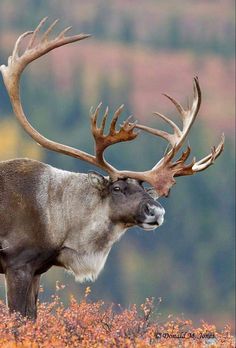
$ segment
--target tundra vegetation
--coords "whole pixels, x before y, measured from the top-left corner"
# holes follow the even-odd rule
[[[229,326],[225,325],[221,330],[217,330],[215,325],[202,321],[199,326],[194,325],[192,321],[183,317],[177,318],[171,315],[164,319],[159,312],[159,307],[153,298],[148,298],[141,306],[131,305],[128,309],[124,309],[119,305],[109,305],[101,301],[94,302],[89,299],[91,289],[87,287],[83,298],[79,303],[71,296],[69,306],[65,307],[59,296],[64,286],[57,283],[57,290],[50,303],[39,303],[38,318],[35,323],[17,315],[9,315],[6,306],[0,302],[0,348],[46,348],[50,347],[57,348],[94,348],[110,348],[114,347],[125,348],[146,348],[151,347],[155,348],[168,347],[199,348],[203,347],[220,348],[235,348],[235,339]]]

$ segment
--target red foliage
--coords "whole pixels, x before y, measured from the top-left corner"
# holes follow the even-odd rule
[[[186,51],[178,52],[174,51],[166,52],[162,51],[148,50],[99,42],[94,39],[83,43],[83,47],[76,52],[74,47],[68,47],[60,52],[52,52],[50,69],[53,73],[56,85],[70,93],[74,87],[74,77],[80,66],[83,73],[80,77],[82,81],[84,99],[87,104],[87,108],[99,101],[101,96],[99,87],[102,83],[103,78],[107,76],[112,91],[124,90],[130,84],[130,106],[134,116],[143,122],[153,120],[152,111],[158,111],[168,115],[174,112],[171,104],[160,94],[167,93],[184,104],[188,97],[192,97],[192,78],[198,74],[203,95],[201,110],[199,118],[207,126],[221,133],[222,128],[227,135],[232,135],[234,118],[234,78],[234,59],[224,59],[220,57],[209,55],[202,57],[193,55]],[[36,74],[42,74],[42,70],[46,71],[45,66],[37,69]],[[96,56],[96,64],[93,63]],[[121,98],[120,103],[125,101]]]
[[[122,310],[118,305],[115,310],[114,306],[108,306],[101,302],[88,302],[87,297],[90,291],[88,287],[83,300],[79,303],[72,297],[68,308],[65,308],[57,295],[53,296],[52,303],[43,303],[39,305],[38,318],[36,322],[32,322],[17,315],[9,315],[6,306],[0,302],[0,348],[27,347],[35,348],[40,347],[90,347],[104,348],[107,347],[135,347],[139,348],[150,347],[174,347],[178,346],[185,347],[234,347],[234,339],[230,333],[230,329],[227,325],[222,332],[218,332],[215,326],[202,322],[201,327],[195,328],[190,320],[178,319],[173,319],[169,317],[168,321],[164,323],[159,322],[160,319],[154,319],[154,310],[153,299],[146,299],[146,301],[139,309],[135,304],[128,309]]]

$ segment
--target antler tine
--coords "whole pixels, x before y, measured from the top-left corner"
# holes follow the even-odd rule
[[[30,40],[28,45],[26,49],[27,50],[33,49],[31,48],[33,47],[36,37],[37,33],[39,32],[41,28],[44,24],[47,21],[48,17],[44,17],[40,22],[36,28],[33,32],[33,34],[31,40]]]
[[[110,129],[110,134],[112,134],[112,135],[116,133],[116,129],[115,129],[117,121],[121,114],[124,108],[124,104],[122,104],[115,112],[111,122]]]
[[[101,128],[101,132],[103,133],[105,128],[106,123],[109,111],[109,110],[108,106],[107,106],[102,120],[100,130]]]
[[[11,62],[16,60],[19,56],[19,48],[21,43],[26,36],[33,34],[33,31],[28,31],[26,32],[21,35],[20,35],[15,44],[12,54],[13,55],[9,57],[9,63],[11,63]]]
[[[163,119],[165,121],[171,126],[172,126],[175,132],[180,136],[181,134],[181,132],[178,126],[171,120],[164,115],[158,112],[154,112],[154,115],[156,115]]]
[[[194,121],[199,111],[201,103],[201,90],[199,84],[198,77],[194,77],[193,84],[193,89],[194,93],[193,97],[192,106],[185,110],[185,113],[183,117],[183,137],[181,141],[181,144],[183,144],[184,140],[185,140]]]
[[[190,107],[189,103],[189,99],[188,98],[187,109],[186,111],[179,102],[175,99],[167,94],[164,93],[163,95],[169,99],[175,106],[179,113],[181,117],[183,122],[183,126],[185,126],[185,124],[184,123],[191,117],[189,116],[196,117],[197,114],[199,110],[201,101],[201,92],[198,80],[198,77],[194,77],[193,82],[193,101],[191,107]]]
[[[187,151],[182,152],[181,157],[175,162],[176,164],[180,163],[184,163],[188,158],[191,152],[191,149],[189,145],[186,150]]]
[[[65,35],[72,27],[73,26],[70,26],[66,27],[64,30],[63,29],[57,37],[57,39],[61,39],[65,37]]]
[[[171,144],[173,148],[173,142],[171,138],[171,134],[170,134],[167,132],[162,130],[154,129],[154,128],[143,125],[136,123],[135,128],[137,128],[141,130],[143,130],[151,134],[161,137],[166,140]]]
[[[134,122],[130,122],[133,117],[133,115],[132,115],[128,116],[128,117],[125,121],[124,120],[122,124],[120,124],[120,127],[129,130],[127,129],[132,129],[132,130],[136,127],[137,121],[136,119]],[[138,134],[139,134],[139,131],[135,132]]]
[[[59,19],[56,19],[49,27],[43,35],[41,39],[41,42],[47,41],[49,35],[52,31],[53,29],[59,21]]]
[[[180,103],[175,99],[169,95],[165,93],[162,94],[162,95],[169,99],[175,106],[179,113],[182,117],[183,119],[184,117],[186,113],[186,112]]]
[[[174,132],[174,134],[166,133],[166,131],[163,135],[165,135],[165,139],[170,143],[173,148],[176,144],[177,146],[177,139],[180,139],[182,134],[182,133],[178,126],[171,120],[164,115],[160,113],[156,112],[153,114],[156,115],[163,119],[166,122],[173,128]],[[166,136],[165,133],[167,134]]]
[[[92,108],[93,110],[92,106],[90,110],[91,118],[91,125],[93,129],[97,127],[97,121],[98,117],[102,104],[102,102],[100,102],[93,113]]]
[[[158,112],[153,113],[160,117],[172,127],[174,132],[173,134],[160,130],[145,126],[137,124],[136,127],[154,135],[162,137],[166,140],[171,144],[172,148],[175,146],[177,151],[179,150],[184,142],[195,119],[199,110],[200,105],[201,101],[201,93],[197,77],[195,77],[193,85],[194,95],[192,106],[185,110],[179,102],[172,97],[167,94],[163,95],[168,98],[175,106],[181,117],[183,125],[182,131],[174,122],[164,115]]]
[[[211,153],[202,159],[196,162],[192,168],[194,172],[198,172],[203,170],[210,166],[210,165],[214,164],[215,159],[221,154],[224,148],[224,142],[225,138],[223,133],[222,136],[221,141],[216,148],[215,145],[212,149]]]

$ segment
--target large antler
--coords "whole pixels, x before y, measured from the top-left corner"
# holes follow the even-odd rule
[[[101,127],[97,127],[97,120],[102,103],[100,103],[93,114],[91,109],[91,122],[93,137],[94,135],[96,157],[100,164],[107,166],[107,162],[105,160],[103,156],[104,150],[111,145],[119,142],[132,140],[136,138],[138,134],[133,131],[137,123],[131,123],[129,122],[132,116],[128,117],[123,123],[118,131],[116,129],[116,125],[117,121],[123,110],[124,105],[121,105],[115,112],[110,125],[109,133],[106,135],[104,135],[104,131],[109,110],[107,106],[101,123]],[[112,174],[116,176],[118,172],[113,170]]]
[[[193,86],[194,92],[194,96],[192,106],[186,110],[173,98],[166,94],[164,94],[176,107],[181,117],[183,128],[182,130],[172,121],[164,115],[160,113],[156,112],[153,114],[158,116],[168,123],[173,129],[174,133],[172,134],[168,133],[164,131],[155,129],[142,125],[136,125],[136,129],[137,128],[141,129],[150,133],[161,137],[168,141],[172,147],[176,147],[175,148],[176,153],[181,147],[184,142],[197,115],[201,104],[201,92],[197,77],[195,77]]]
[[[21,102],[19,87],[21,74],[27,65],[36,59],[44,55],[55,48],[90,37],[90,35],[82,34],[66,37],[65,35],[72,27],[68,27],[61,32],[53,39],[49,39],[49,35],[59,20],[56,20],[52,23],[40,39],[36,42],[37,36],[41,28],[45,24],[47,17],[42,20],[34,31],[29,31],[21,35],[17,40],[11,56],[9,57],[7,66],[3,65],[0,68],[15,114],[21,124],[28,134],[39,144],[45,148],[84,160],[105,170],[112,176],[117,171],[110,164],[106,162],[103,156],[103,152],[106,147],[114,143],[119,142],[133,140],[137,135],[134,131],[135,124],[129,123],[127,120],[118,132],[115,129],[116,122],[122,111],[122,106],[117,110],[111,123],[110,132],[106,137],[103,133],[106,119],[109,113],[107,109],[102,122],[102,128],[97,128],[96,125],[97,116],[101,105],[98,106],[91,119],[92,129],[95,140],[96,147],[95,151],[96,155],[94,156],[82,151],[54,141],[47,139],[31,126],[24,113]],[[26,49],[22,55],[19,54],[20,45],[25,37],[31,35],[31,38]]]
[[[181,115],[183,126],[182,130],[167,117],[159,113],[155,113],[173,127],[174,133],[172,134],[134,123],[131,123],[129,118],[121,125],[119,130],[116,130],[116,123],[123,109],[123,106],[117,109],[112,119],[108,135],[104,135],[104,131],[108,114],[108,107],[106,110],[102,119],[101,126],[97,127],[97,120],[101,106],[101,104],[96,108],[95,112],[91,112],[91,127],[95,142],[95,156],[89,154],[77,149],[47,139],[31,126],[24,113],[21,103],[19,88],[21,74],[27,65],[34,60],[42,56],[55,48],[84,39],[90,36],[83,34],[66,37],[65,35],[71,27],[66,28],[55,38],[50,40],[47,38],[59,20],[54,21],[42,36],[40,40],[36,43],[36,37],[39,31],[48,18],[44,18],[34,31],[27,32],[21,35],[16,42],[12,55],[9,57],[7,66],[3,65],[0,68],[15,114],[21,124],[28,134],[38,143],[45,148],[84,160],[105,170],[110,176],[112,180],[122,179],[128,177],[147,182],[154,187],[160,196],[167,196],[171,187],[175,182],[174,177],[186,175],[191,175],[203,170],[210,166],[223,150],[224,140],[223,135],[221,141],[217,148],[214,147],[209,155],[197,162],[194,159],[191,164],[185,165],[185,162],[189,156],[190,152],[190,147],[185,151],[177,161],[172,161],[177,152],[182,146],[197,115],[200,107],[201,99],[200,87],[197,78],[194,79],[194,99],[191,107],[186,110],[174,99],[166,95],[174,104]],[[147,132],[161,137],[165,139],[170,143],[171,147],[169,151],[151,170],[143,172],[119,171],[109,164],[104,158],[104,151],[109,146],[119,142],[131,141],[137,137],[137,133],[133,132],[136,127]],[[19,48],[22,41],[27,35],[32,35],[25,52],[19,56]]]
[[[174,177],[180,176],[191,175],[204,170],[214,163],[215,159],[220,155],[224,147],[224,135],[222,135],[221,141],[217,147],[213,147],[211,153],[202,159],[198,161],[194,158],[190,164],[186,165],[185,163],[189,156],[191,151],[189,145],[186,151],[182,153],[181,157],[177,160],[173,162],[172,161],[174,157],[182,146],[198,113],[201,102],[201,92],[197,76],[195,77],[193,86],[194,94],[192,105],[186,110],[173,98],[166,94],[164,94],[176,107],[181,117],[183,125],[182,131],[175,123],[165,116],[156,112],[154,114],[159,116],[173,128],[173,134],[160,130],[155,129],[142,125],[137,124],[135,127],[157,136],[161,137],[168,141],[171,146],[171,148],[167,154],[149,171],[136,173],[130,172],[123,172],[123,175],[134,177],[147,182],[151,184],[161,196],[168,196],[170,189],[175,183]]]

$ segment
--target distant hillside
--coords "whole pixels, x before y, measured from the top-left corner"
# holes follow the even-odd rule
[[[208,55],[203,57],[195,56],[186,51],[180,52],[173,51],[169,52],[160,52],[140,47],[134,49],[127,46],[96,41],[94,38],[74,46],[67,47],[54,52],[48,57],[37,63],[30,71],[31,85],[35,84],[34,80],[37,79],[36,84],[45,83],[46,76],[50,76],[56,89],[58,99],[61,93],[73,96],[79,94],[84,106],[88,111],[91,105],[95,105],[101,100],[108,102],[110,106],[115,107],[124,102],[134,116],[142,121],[153,116],[152,111],[159,111],[171,115],[177,114],[171,103],[160,94],[165,92],[175,97],[181,102],[186,104],[188,98],[192,98],[192,78],[198,74],[203,94],[202,107],[200,111],[199,122],[203,123],[219,132],[223,130],[228,134],[233,134],[234,110],[234,65],[234,59],[224,58],[214,55]],[[109,91],[103,99],[104,87]],[[127,88],[129,92],[129,100],[127,100]]]
[[[183,103],[187,103],[187,97],[192,98],[192,80],[195,75],[199,77],[203,93],[201,116],[201,122],[207,122],[208,126],[217,130],[224,129],[225,132],[232,134],[234,118],[234,81],[232,77],[234,73],[234,60],[210,55],[204,57],[197,57],[187,52],[159,52],[152,50],[145,50],[141,47],[134,49],[119,45],[106,44],[90,39],[88,43],[83,43],[82,47],[65,49],[59,53],[53,52],[50,69],[54,70],[54,75],[57,80],[56,86],[62,89],[66,87],[71,90],[73,86],[69,82],[77,67],[83,71],[80,84],[83,90],[84,99],[88,107],[101,99],[100,84],[105,77],[109,82],[109,88],[113,90],[114,95],[118,91],[117,99],[122,103],[122,97],[125,93],[122,89],[130,88],[130,108],[132,113],[141,120],[151,117],[152,111],[160,111],[171,114],[176,113],[169,101],[160,94],[165,92],[173,96]],[[96,57],[96,62],[94,65],[94,57]],[[222,85],[228,87],[222,89]]]
[[[101,100],[108,101],[115,107],[117,103],[125,103],[129,111],[142,120],[150,117],[152,112],[156,110],[170,114],[175,112],[169,102],[160,94],[165,92],[184,102],[192,95],[192,77],[198,74],[203,92],[203,101],[200,113],[201,121],[219,131],[223,130],[230,135],[233,131],[234,113],[234,30],[233,1],[182,1],[180,6],[178,1],[158,1],[158,7],[155,0],[141,1],[113,1],[109,3],[105,1],[88,1],[82,0],[68,4],[51,1],[50,5],[40,6],[34,1],[21,0],[19,3],[3,0],[0,5],[0,55],[1,61],[5,60],[19,32],[34,27],[38,19],[48,14],[51,18],[61,17],[63,24],[73,24],[76,30],[93,33],[95,37],[74,47],[68,47],[52,53],[50,60],[50,68],[38,63],[31,74],[37,75],[52,73],[51,79],[55,79],[56,89],[74,96],[76,86],[73,77],[76,73],[83,102],[87,109]],[[38,13],[33,17],[27,13]],[[29,11],[22,11],[25,7]]]
[[[180,1],[152,0],[114,0],[109,2],[105,0],[82,0],[71,2],[60,2],[53,0],[43,5],[37,1],[22,0],[18,2],[6,0],[2,0],[0,6],[1,19],[0,26],[1,31],[16,28],[22,28],[27,24],[35,23],[35,18],[39,19],[47,15],[63,18],[63,21],[72,23],[75,27],[96,35],[100,40],[122,41],[128,44],[137,43],[147,47],[154,47],[160,49],[190,50],[196,54],[214,53],[223,56],[234,56],[234,0],[205,1],[185,0]]]

